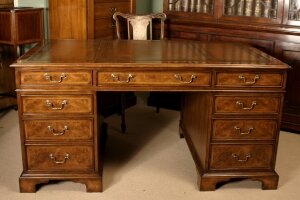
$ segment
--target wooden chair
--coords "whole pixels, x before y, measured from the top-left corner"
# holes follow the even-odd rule
[[[164,39],[164,22],[166,18],[166,14],[162,13],[151,14],[145,15],[140,15],[126,14],[118,12],[117,12],[113,14],[113,19],[114,19],[116,23],[116,27],[117,39],[125,39],[121,37],[120,17],[126,19],[127,23],[127,39],[130,40],[151,40],[153,39],[152,34],[152,23],[153,19],[159,19],[161,24],[160,31],[160,39]]]
[[[144,15],[124,14],[126,13],[115,12],[113,15],[113,19],[115,20],[116,30],[117,39],[119,40],[123,39],[134,40],[152,40],[153,38],[153,28],[152,23],[154,19],[156,19],[160,20],[160,35],[159,39],[163,39],[164,37],[164,22],[166,18],[166,14],[162,13],[150,14]],[[125,93],[121,93],[121,117],[122,117],[121,127],[123,134],[126,130],[125,115]],[[120,22],[122,19],[126,21],[127,36],[123,36],[126,35],[122,30],[121,24]]]

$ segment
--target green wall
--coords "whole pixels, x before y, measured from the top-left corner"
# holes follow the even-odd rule
[[[137,14],[142,14],[151,13],[162,12],[163,10],[163,0],[136,0],[136,10]]]
[[[163,10],[163,0],[150,0],[148,1],[152,1],[152,12],[157,13],[158,12],[162,12]],[[140,0],[136,0],[138,1]]]
[[[136,13],[139,14],[144,14],[151,13],[152,7],[152,0],[136,0]]]
[[[19,5],[17,6],[24,6],[39,7],[46,7],[47,3],[47,0],[16,0],[18,1],[14,1]]]

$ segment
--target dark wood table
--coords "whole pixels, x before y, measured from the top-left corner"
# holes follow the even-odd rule
[[[88,192],[102,192],[102,174],[103,158],[101,150],[102,134],[101,123],[97,101],[97,94],[106,91],[170,91],[183,92],[184,100],[182,107],[182,117],[180,125],[195,162],[199,174],[198,185],[200,190],[214,190],[217,183],[236,178],[244,178],[262,181],[262,189],[277,189],[278,174],[274,171],[279,133],[288,66],[276,59],[252,47],[236,43],[208,43],[204,42],[167,40],[159,41],[74,41],[52,41],[29,52],[12,65],[16,70],[16,79],[23,163],[23,172],[20,178],[20,192],[36,192],[36,184],[45,183],[51,180],[67,180],[85,183]]]

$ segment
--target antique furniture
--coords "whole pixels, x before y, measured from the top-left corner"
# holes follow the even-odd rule
[[[127,39],[130,40],[151,40],[153,39],[152,34],[152,20],[155,19],[159,19],[160,21],[160,39],[164,39],[164,22],[166,18],[166,16],[164,13],[160,13],[144,15],[137,15],[124,13],[116,12],[113,15],[113,19],[114,19],[116,23],[117,39],[123,39],[125,38],[121,38],[121,36],[119,16],[125,19],[126,19],[127,25],[126,23],[127,29]]]
[[[102,133],[101,101],[97,101],[99,94],[106,91],[172,91],[183,92],[184,100],[182,111],[183,119],[181,125],[199,173],[199,190],[214,190],[217,183],[236,178],[246,178],[261,181],[263,189],[277,189],[278,176],[275,170],[275,164],[281,117],[284,98],[288,66],[276,59],[252,47],[238,43],[184,41],[180,40],[149,40],[145,41],[111,40],[80,41],[72,40],[54,40],[25,54],[13,66],[16,71],[16,79],[23,165],[23,170],[20,180],[20,192],[36,192],[36,184],[45,183],[51,180],[67,180],[85,183],[89,192],[102,191],[102,177],[103,155],[101,151]]]
[[[0,109],[17,105],[14,91],[15,89],[14,69],[9,67],[17,58],[20,55],[25,51],[23,47],[25,44],[42,43],[44,39],[43,14],[43,9],[39,8],[26,8],[7,7],[3,8],[0,8],[0,72]]]
[[[50,39],[86,39],[107,38],[111,39],[115,37],[115,25],[112,16],[114,12],[135,13],[135,7],[136,3],[135,0],[50,0],[49,3],[49,11],[50,33]],[[64,20],[62,20],[62,16],[64,16]]]
[[[13,7],[14,5],[14,0],[0,0],[0,8],[2,8]]]
[[[152,32],[152,23],[153,19],[159,19],[160,21],[160,36],[159,40],[164,38],[164,22],[166,18],[166,16],[164,13],[160,13],[144,15],[137,15],[125,13],[117,12],[116,11],[113,15],[113,19],[115,20],[117,39],[125,39],[125,38],[129,40],[151,40],[153,39]],[[122,132],[125,133],[126,129],[125,117],[126,99],[126,93],[122,93],[121,96],[121,114],[122,118],[121,127]],[[127,33],[125,37],[123,33],[122,35],[120,20],[122,19],[126,19],[126,23],[125,27],[127,27],[126,33]]]
[[[299,80],[300,72],[300,4],[299,0],[164,0],[164,12],[168,15],[167,24],[167,37],[179,39],[188,39],[206,41],[217,41],[240,42],[249,44],[287,63],[292,66],[292,71],[290,69],[287,84],[287,95],[286,95],[281,128],[295,132],[300,132],[300,78]]]
[[[110,39],[116,39],[115,23],[112,16],[117,11],[128,13],[135,13],[135,7],[136,3],[135,0],[51,0],[49,3],[49,12],[50,34],[50,39],[97,39],[101,38]],[[103,116],[106,117],[111,115],[117,113],[123,116],[124,105],[120,102],[123,97],[126,103],[124,108],[128,108],[136,104],[136,96],[131,92],[127,92],[126,95],[122,97],[120,93],[114,92],[108,92],[102,94],[99,100],[102,101],[101,108]],[[126,128],[121,126],[122,133]],[[62,15],[65,18],[62,20]]]

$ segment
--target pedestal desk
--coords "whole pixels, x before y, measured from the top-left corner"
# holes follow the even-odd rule
[[[101,122],[97,93],[105,91],[175,91],[184,93],[180,125],[195,162],[198,173],[198,185],[200,190],[215,190],[216,184],[235,178],[245,178],[262,181],[262,189],[277,189],[278,174],[274,171],[287,71],[289,66],[270,56],[252,47],[237,43],[211,43],[195,41],[172,40],[154,41],[115,41],[111,40],[81,41],[48,41],[44,46],[31,50],[12,65],[16,71],[16,78],[23,165],[23,172],[19,180],[21,192],[35,192],[37,183],[46,183],[50,180],[69,180],[86,184],[88,192],[102,192],[102,170],[103,162],[101,148],[102,139]]]

